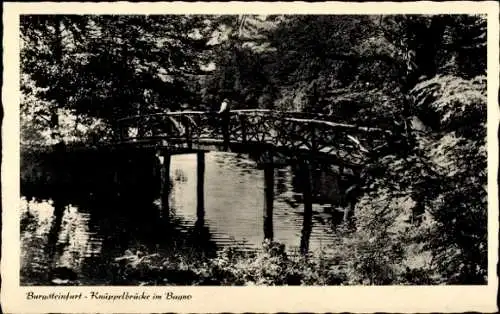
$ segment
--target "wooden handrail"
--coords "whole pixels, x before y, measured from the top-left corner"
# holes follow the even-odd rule
[[[391,131],[378,128],[360,126],[349,124],[339,123],[322,120],[309,119],[293,118],[284,118],[284,120],[305,123],[315,124],[326,125],[333,128],[341,129],[354,130],[358,130],[370,133],[373,132],[375,133],[380,132],[387,133],[385,134],[391,135],[392,133]]]
[[[123,121],[136,119],[141,118],[153,117],[168,116],[191,115],[206,115],[208,116],[213,115],[217,115],[217,112],[213,111],[174,111],[170,112],[155,113],[144,115],[137,115],[121,118],[116,121],[120,122]],[[295,111],[279,111],[268,109],[237,109],[232,111],[231,109],[230,114],[253,113],[272,113],[272,114],[309,115],[324,116],[321,114],[309,113],[305,112]]]
[[[307,124],[324,125],[336,129],[355,130],[370,133],[384,133],[388,135],[392,135],[391,131],[379,128],[353,125],[351,124],[340,123],[323,120],[287,117],[283,117],[283,120],[297,122]],[[207,115],[205,116],[217,115],[217,112],[205,111],[177,111],[175,112],[169,112],[132,116],[124,118],[118,120],[118,122],[128,121],[143,118],[167,116],[197,115]],[[278,115],[312,115],[323,116],[319,114],[299,112],[297,111],[276,111],[268,109],[240,109],[236,110],[231,110],[231,114],[239,115],[249,113],[270,113]]]

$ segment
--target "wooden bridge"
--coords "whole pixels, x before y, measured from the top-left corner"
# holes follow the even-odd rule
[[[209,151],[230,151],[257,155],[260,164],[264,165],[264,234],[267,239],[273,239],[274,166],[278,163],[299,162],[303,186],[304,218],[301,242],[301,252],[307,252],[312,223],[311,163],[318,159],[337,165],[341,169],[350,168],[355,173],[361,169],[372,152],[386,145],[392,132],[382,129],[331,122],[324,115],[295,112],[281,112],[269,110],[231,110],[227,125],[217,113],[194,111],[172,112],[129,117],[119,120],[118,125],[120,134],[118,144],[125,145],[153,147],[161,165],[160,171],[162,186],[162,205],[164,212],[168,217],[169,209],[168,199],[169,191],[170,156],[176,154],[197,153],[197,204],[198,221],[204,221],[204,181],[205,163],[204,152]],[[345,220],[355,204],[355,198],[348,196],[350,204],[343,214]]]
[[[334,163],[355,167],[363,164],[364,160],[371,151],[376,150],[387,143],[387,137],[391,135],[390,131],[382,129],[331,122],[325,115],[296,112],[282,112],[260,109],[231,111],[225,137],[221,118],[216,113],[196,111],[172,112],[135,116],[122,119],[118,121],[120,132],[119,142],[123,144],[142,145],[160,147],[172,154],[191,152],[195,151],[220,150],[240,152],[247,152],[267,150],[284,155],[288,158],[309,157],[324,158]]]

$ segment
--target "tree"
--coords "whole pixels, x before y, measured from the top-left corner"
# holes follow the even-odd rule
[[[49,116],[50,126],[53,130],[52,137],[57,138],[58,136],[59,118],[56,110],[63,108],[71,93],[61,82],[64,82],[64,78],[66,70],[65,64],[68,60],[68,51],[78,49],[78,43],[82,40],[82,36],[88,22],[85,17],[77,16],[43,15],[26,15],[21,17],[20,23],[22,40],[21,53],[21,73],[30,73],[30,78],[37,82],[38,87],[44,88],[37,94],[44,100],[48,100],[48,105],[45,109],[45,114]],[[33,91],[27,87],[24,83],[30,80],[24,77],[21,82],[21,91]]]
[[[273,30],[279,22],[275,16],[253,16],[248,15],[236,16],[225,16],[214,16],[213,22],[216,27],[218,35],[212,42],[215,69],[209,80],[206,81],[208,98],[218,102],[225,97],[229,97],[236,101],[238,107],[245,108],[266,107],[270,106],[270,101],[263,96],[267,93],[273,93],[274,89],[268,73],[269,64],[275,61],[270,54],[273,50],[266,35]]]
[[[78,115],[95,117],[103,120],[113,126],[116,120],[129,115],[144,114],[166,109],[177,110],[183,103],[194,104],[200,99],[189,86],[196,76],[205,74],[200,67],[207,61],[206,46],[207,34],[212,31],[207,25],[207,18],[203,16],[121,16],[27,16],[22,19],[23,46],[22,51],[22,72],[28,74],[38,87],[43,88],[36,96],[53,104],[45,109],[55,118],[58,108],[68,109]]]

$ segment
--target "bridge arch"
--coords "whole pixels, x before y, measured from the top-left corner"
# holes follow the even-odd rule
[[[325,115],[309,113],[276,111],[263,109],[231,110],[228,128],[229,138],[224,138],[220,119],[218,115],[212,112],[194,111],[170,112],[135,116],[124,118],[118,121],[120,132],[119,143],[134,145],[153,145],[168,151],[173,154],[194,151],[225,151],[246,152],[271,150],[278,155],[287,156],[291,159],[300,158],[317,158],[324,159],[350,167],[360,167],[366,160],[369,153],[385,145],[391,132],[383,129],[332,122]]]

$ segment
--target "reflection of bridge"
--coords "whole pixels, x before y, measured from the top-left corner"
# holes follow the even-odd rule
[[[162,202],[167,214],[169,210],[168,198],[169,190],[170,156],[174,154],[198,153],[197,172],[198,176],[197,197],[198,203],[197,210],[199,221],[204,219],[204,191],[205,151],[229,151],[256,154],[260,162],[264,167],[264,230],[265,238],[273,238],[274,163],[292,161],[301,165],[301,180],[303,184],[304,218],[301,246],[302,252],[307,252],[312,221],[311,162],[319,159],[337,165],[342,169],[349,168],[356,173],[363,165],[371,152],[385,145],[391,132],[386,130],[338,123],[327,121],[323,115],[294,112],[282,112],[254,109],[256,110],[236,110],[231,112],[228,125],[224,128],[221,117],[214,113],[193,111],[177,112],[134,116],[119,120],[120,137],[119,145],[154,147],[161,165],[162,189]],[[343,212],[345,220],[356,200],[351,196],[347,196],[350,207]]]

